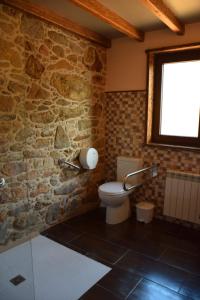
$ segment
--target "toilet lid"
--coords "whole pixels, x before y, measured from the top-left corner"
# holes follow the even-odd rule
[[[107,194],[117,194],[128,193],[123,189],[123,185],[122,182],[107,182],[109,183],[105,183],[100,186],[99,185],[99,189],[102,193],[103,192]],[[127,187],[130,187],[129,183],[128,185],[127,183]]]

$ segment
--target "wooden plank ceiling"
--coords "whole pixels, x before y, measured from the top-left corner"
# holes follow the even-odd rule
[[[42,1],[38,4],[31,0],[3,0],[4,3],[18,8],[23,10],[40,18],[44,20],[55,24],[59,26],[77,34],[89,40],[99,44],[105,47],[110,47],[111,41],[106,37],[67,18],[48,8],[45,4],[48,1]],[[143,42],[145,33],[129,22],[115,11],[103,4],[101,0],[65,0],[66,4],[70,2],[83,10],[88,12],[92,15],[111,26],[116,30],[119,31],[125,35],[138,41]],[[154,15],[173,32],[177,34],[184,34],[184,25],[166,4],[163,0],[139,0],[142,6],[148,9],[150,13]]]

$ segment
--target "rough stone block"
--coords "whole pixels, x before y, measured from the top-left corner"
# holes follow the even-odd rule
[[[3,95],[1,93],[0,98],[0,111],[5,112],[12,112],[13,108],[14,110],[15,103],[12,97]]]
[[[47,111],[43,112],[35,112],[30,115],[30,118],[32,122],[36,123],[40,123],[47,124],[53,122],[55,118],[55,116],[52,111]]]
[[[68,37],[63,34],[59,33],[55,31],[49,31],[48,34],[49,38],[55,42],[62,45],[67,46],[69,45],[69,41]]]
[[[89,98],[91,94],[91,88],[88,82],[77,76],[66,74],[68,75],[57,73],[53,73],[53,74],[51,78],[51,85],[63,96],[76,101],[80,101]]]
[[[20,28],[22,33],[26,34],[31,37],[36,39],[40,39],[44,38],[44,32],[43,23],[37,18],[31,16],[26,14],[23,14],[21,20],[21,26]]]
[[[69,147],[70,144],[69,139],[65,131],[62,126],[59,125],[57,128],[55,138],[54,147],[58,149],[60,149],[64,148]]]
[[[57,195],[64,195],[69,194],[75,190],[77,186],[77,183],[75,182],[71,182],[69,183],[67,182],[65,183],[58,188],[54,190],[54,194]]]
[[[23,172],[26,172],[27,166],[25,162],[21,161],[19,162],[9,162],[3,166],[2,171],[2,173],[8,176],[14,176],[19,174]]]
[[[32,54],[28,59],[26,63],[25,70],[26,74],[28,74],[31,78],[36,79],[40,79],[41,76],[44,71],[44,67],[37,58],[35,58]]]

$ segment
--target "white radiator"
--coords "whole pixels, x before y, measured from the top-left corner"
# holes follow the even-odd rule
[[[200,174],[196,174],[179,172],[171,170],[168,170],[167,173],[165,190],[164,211],[164,215],[195,223],[200,224]]]

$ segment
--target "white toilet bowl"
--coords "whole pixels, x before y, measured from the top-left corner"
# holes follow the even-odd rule
[[[98,189],[99,198],[101,199],[102,206],[106,206],[106,223],[111,224],[117,224],[122,222],[128,219],[131,213],[129,195],[133,191],[125,191],[123,188],[123,182],[126,175],[135,171],[141,168],[142,164],[142,159],[138,158],[126,157],[117,157],[117,176],[116,181],[104,183]],[[140,181],[140,174],[135,176],[131,177],[127,180],[126,186],[129,187],[139,183]]]
[[[130,217],[131,212],[130,207],[129,194],[132,192],[123,190],[123,186],[122,182],[109,182],[101,185],[98,189],[99,198],[101,199],[103,205],[106,206],[106,223],[111,224],[117,224],[122,222],[126,220]]]

